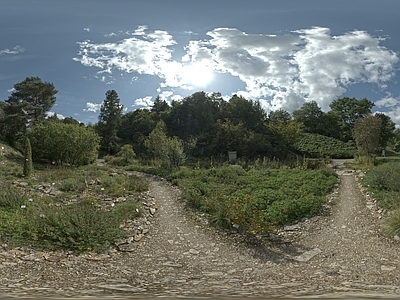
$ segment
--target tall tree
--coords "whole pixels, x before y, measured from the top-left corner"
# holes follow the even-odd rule
[[[120,104],[120,100],[116,91],[114,90],[108,90],[106,93],[106,98],[103,102],[100,109],[99,121],[97,125],[97,130],[102,139],[101,142],[101,150],[105,151],[109,154],[116,154],[119,150],[117,131],[119,126],[120,126],[123,108],[123,105]]]
[[[53,106],[56,100],[55,94],[58,92],[52,83],[44,82],[38,77],[27,77],[25,80],[14,85],[14,89],[6,102],[11,105],[16,105],[21,108],[21,113],[25,114],[25,118],[28,123],[37,123],[45,118],[46,114]]]
[[[44,120],[48,111],[52,108],[56,100],[55,94],[58,92],[52,83],[44,82],[38,77],[27,77],[25,80],[14,85],[14,90],[6,101],[5,99],[6,104],[3,108],[5,116],[2,122],[2,130],[8,141],[12,143],[25,134],[26,129],[35,125]]]
[[[280,124],[282,122],[285,124],[287,124],[292,118],[291,114],[288,111],[281,109],[278,110],[269,112],[268,119],[271,124],[276,125]]]
[[[146,109],[137,109],[123,115],[121,119],[121,124],[118,129],[117,135],[121,138],[121,144],[131,144],[135,152],[139,157],[143,157],[147,155],[147,149],[144,145],[144,142],[149,134],[155,127],[157,123],[153,117],[153,113]]]
[[[155,100],[151,109],[151,111],[155,116],[156,121],[163,120],[165,121],[168,113],[171,109],[171,108],[168,103],[164,100],[162,100],[160,96],[157,96]]]
[[[354,98],[345,97],[340,99],[334,100],[330,105],[331,113],[337,117],[339,123],[341,135],[341,140],[345,141],[349,141],[352,137],[352,131],[354,124],[357,119],[365,116],[371,113],[371,110],[374,105],[374,103],[365,98],[358,100]]]
[[[382,122],[381,133],[380,145],[382,149],[385,149],[388,143],[394,136],[395,127],[395,123],[392,121],[390,117],[382,113],[377,113],[374,115],[380,118]]]
[[[324,113],[321,109],[316,101],[313,101],[304,103],[300,109],[293,111],[292,115],[294,120],[303,124],[303,131],[307,133],[313,133],[322,134],[323,126],[322,120],[324,115]]]
[[[355,121],[353,131],[353,135],[356,142],[357,147],[361,155],[365,155],[369,156],[375,153],[380,150],[381,133],[382,125],[382,121],[380,117],[372,114],[367,115],[359,118]]]

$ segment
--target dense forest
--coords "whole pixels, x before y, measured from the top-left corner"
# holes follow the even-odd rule
[[[305,102],[302,107],[292,112],[281,110],[266,112],[259,102],[234,95],[227,101],[218,93],[197,92],[179,101],[174,101],[170,104],[160,97],[156,98],[151,109],[138,109],[125,113],[116,90],[110,90],[106,92],[97,123],[86,125],[70,117],[60,119],[55,115],[47,115],[56,101],[57,91],[52,83],[44,82],[39,77],[29,77],[15,85],[10,97],[0,103],[0,139],[22,151],[28,137],[32,148],[32,155],[34,160],[51,162],[57,164],[68,164],[77,165],[90,163],[99,156],[119,154],[124,145],[130,145],[136,157],[145,161],[161,161],[171,167],[178,166],[184,163],[201,159],[228,160],[228,151],[236,151],[238,159],[253,159],[262,158],[285,159],[300,156],[319,158],[351,158],[359,154],[373,155],[389,147],[396,151],[400,150],[400,132],[386,114],[372,113],[374,103],[366,98],[360,99],[345,97],[333,100],[329,112],[323,112],[316,101]]]

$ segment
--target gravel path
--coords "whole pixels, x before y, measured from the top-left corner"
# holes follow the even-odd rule
[[[331,208],[326,214],[286,228],[277,234],[266,236],[253,236],[218,232],[208,227],[202,219],[186,211],[179,200],[179,191],[167,182],[145,174],[150,183],[150,194],[156,201],[158,207],[150,232],[145,236],[128,252],[111,251],[100,255],[75,256],[71,254],[60,259],[41,259],[47,254],[35,252],[31,254],[32,259],[28,259],[16,250],[0,252],[0,271],[2,275],[0,282],[0,294],[7,296],[38,295],[69,297],[75,296],[98,297],[156,297],[160,296],[213,297],[245,296],[264,297],[349,297],[400,297],[400,272],[398,242],[385,238],[381,233],[379,214],[360,191],[353,172],[339,168],[340,182],[338,189],[331,197]],[[57,256],[53,252],[50,257]]]

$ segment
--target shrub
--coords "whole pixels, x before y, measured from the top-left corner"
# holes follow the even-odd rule
[[[65,164],[78,165],[84,165],[94,162],[98,155],[98,151],[100,138],[92,129],[74,124],[68,124],[56,122],[47,122],[37,125],[28,132],[28,136],[30,139],[32,147],[33,158],[37,160],[43,160],[61,165]]]
[[[53,206],[47,206],[40,214],[36,214],[34,218],[28,223],[30,230],[26,233],[35,246],[41,247],[54,250],[61,249],[65,249],[79,252],[98,251],[109,248],[116,240],[125,236],[127,234],[120,227],[121,218],[117,214],[99,209],[89,201],[84,200],[78,203],[66,206],[59,207]]]
[[[400,210],[396,210],[389,216],[385,219],[386,231],[388,235],[392,236],[399,235],[400,233]]]
[[[168,177],[181,188],[182,197],[190,207],[204,212],[210,215],[210,222],[217,227],[230,227],[234,224],[247,231],[258,232],[270,231],[273,226],[280,226],[305,217],[309,217],[318,212],[327,195],[337,181],[337,176],[333,170],[324,169],[320,170],[285,169],[257,170],[253,169],[248,172],[237,166],[205,170],[181,170]]]
[[[0,207],[4,209],[17,209],[19,208],[26,203],[27,199],[19,189],[13,186],[7,185],[1,185],[0,188]]]
[[[294,145],[295,149],[304,155],[308,157],[315,158],[323,158],[327,157],[334,158],[353,158],[356,153],[357,153],[357,149],[354,142],[349,142],[345,143],[337,139],[317,134],[303,133],[298,139]]]
[[[367,185],[374,189],[400,192],[400,162],[390,163],[380,165],[373,168],[368,171],[363,181]]]

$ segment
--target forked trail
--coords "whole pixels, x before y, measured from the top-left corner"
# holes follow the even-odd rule
[[[386,238],[381,234],[377,213],[366,206],[364,197],[360,191],[353,173],[340,169],[340,184],[330,213],[287,228],[282,234],[266,237],[247,237],[220,233],[203,224],[191,213],[186,211],[183,204],[179,199],[179,191],[168,183],[153,176],[141,174],[150,184],[150,193],[156,200],[158,207],[154,224],[149,233],[128,253],[111,253],[98,257],[70,258],[65,261],[23,261],[12,263],[3,262],[0,266],[3,277],[0,288],[3,295],[40,294],[45,295],[106,297],[110,295],[121,298],[130,297],[180,296],[193,297],[197,296],[222,297],[251,295],[257,297],[303,297],[307,296],[324,297],[374,296],[387,297],[400,296],[400,260],[399,243]]]

